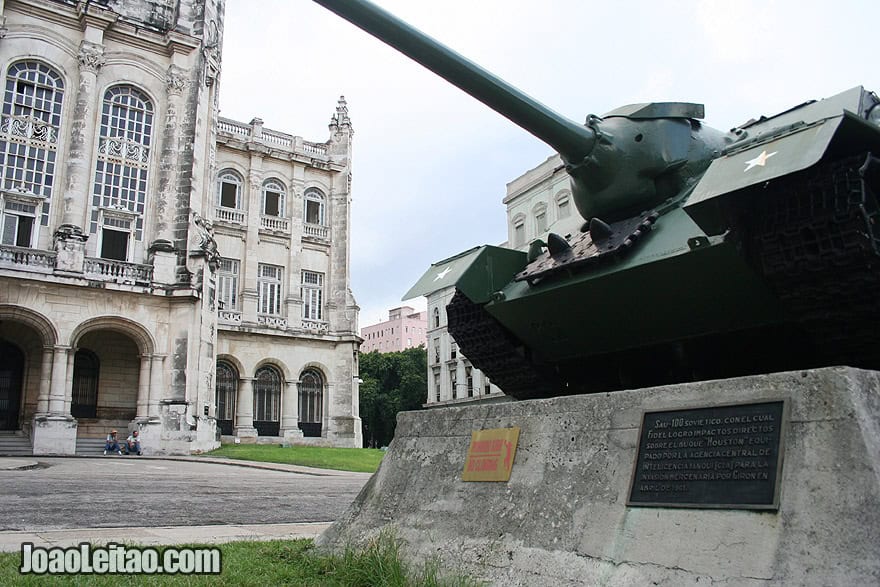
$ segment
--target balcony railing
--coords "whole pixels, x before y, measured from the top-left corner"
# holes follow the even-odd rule
[[[0,246],[0,267],[8,267],[44,273],[51,273],[54,269],[57,256],[55,252],[22,247],[8,246]]]
[[[246,213],[241,210],[219,207],[215,207],[215,221],[220,221],[229,223],[242,225],[246,224]]]
[[[85,258],[83,273],[87,278],[124,283],[142,283],[149,284],[152,280],[153,267],[149,265],[143,265],[114,260],[95,258]]]
[[[312,154],[323,156],[327,155],[328,148],[326,144],[322,143],[316,143],[307,141],[303,141],[302,145],[305,152]]]
[[[242,321],[241,312],[234,310],[218,310],[218,317],[219,321],[223,323],[234,324],[241,324]]]
[[[287,134],[269,130],[264,128],[262,131],[262,137],[264,142],[289,148],[293,147],[293,137]]]
[[[314,238],[325,240],[329,240],[329,227],[321,225],[305,223],[303,229],[303,236]]]
[[[279,217],[269,216],[261,216],[261,229],[269,230],[288,233],[290,232],[290,224],[288,219]]]
[[[302,322],[303,329],[309,332],[322,333],[329,333],[329,323],[323,321],[319,321],[307,319],[303,319]]]
[[[260,324],[272,328],[287,329],[287,318],[271,315],[258,315],[258,324]]]

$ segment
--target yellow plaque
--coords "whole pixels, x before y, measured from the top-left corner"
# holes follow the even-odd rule
[[[472,432],[472,437],[465,464],[462,481],[509,481],[516,451],[520,427],[506,428],[482,430]]]

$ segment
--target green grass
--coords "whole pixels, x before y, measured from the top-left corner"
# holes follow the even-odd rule
[[[399,542],[389,535],[384,535],[364,549],[348,551],[340,555],[331,555],[315,552],[311,540],[259,542],[241,542],[218,545],[222,552],[222,573],[218,576],[124,575],[102,576],[88,575],[66,576],[48,576],[20,575],[21,553],[0,553],[0,585],[62,585],[66,586],[155,585],[199,586],[206,585],[253,586],[284,585],[358,587],[374,586],[391,587],[457,587],[476,586],[475,582],[463,577],[441,577],[436,565],[411,566],[401,560]]]
[[[332,448],[298,446],[282,447],[271,445],[241,444],[226,444],[219,449],[206,453],[206,456],[298,465],[319,468],[359,472],[376,472],[385,452],[378,449]]]

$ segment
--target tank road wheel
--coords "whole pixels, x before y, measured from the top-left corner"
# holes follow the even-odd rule
[[[779,193],[758,196],[755,218],[759,219],[754,227],[754,241],[759,266],[791,316],[811,338],[824,364],[840,364],[875,369],[880,368],[880,258],[880,211],[878,205],[880,186],[880,160],[870,154],[857,156],[821,164],[769,188]]]
[[[480,305],[474,303],[457,290],[447,308],[448,328],[462,352],[475,367],[483,372],[508,395],[521,400],[560,394],[559,382],[552,372],[544,372],[536,367],[529,359],[529,352]]]

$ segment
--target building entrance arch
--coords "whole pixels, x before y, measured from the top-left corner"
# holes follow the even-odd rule
[[[16,345],[0,340],[0,430],[18,430],[20,426],[19,418],[22,400],[24,365],[25,355]]]

